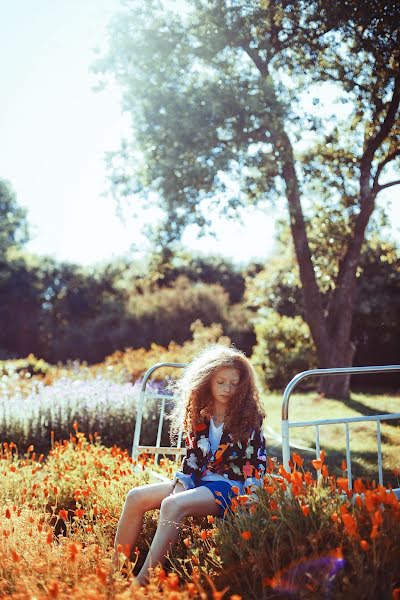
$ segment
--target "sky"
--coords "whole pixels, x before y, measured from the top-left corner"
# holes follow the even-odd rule
[[[105,49],[107,41],[107,24],[120,5],[118,0],[0,0],[0,68],[2,75],[2,92],[0,96],[0,178],[7,180],[16,194],[18,203],[27,209],[32,240],[26,245],[29,251],[61,260],[87,265],[108,261],[128,253],[135,258],[139,252],[149,248],[147,241],[140,233],[143,221],[131,215],[127,204],[123,220],[117,216],[116,203],[108,192],[105,153],[118,149],[122,137],[129,136],[129,117],[121,113],[119,88],[111,82],[101,93],[94,91],[95,77],[89,70],[96,58],[95,48]],[[217,239],[205,238],[197,240],[190,230],[184,238],[185,244],[194,251],[219,253],[237,262],[266,258],[273,245],[276,215],[287,216],[283,206],[267,211],[254,209],[244,216],[244,224],[219,218],[215,225]],[[394,207],[390,214],[394,232],[400,232],[400,194],[394,187],[381,201],[394,197]]]

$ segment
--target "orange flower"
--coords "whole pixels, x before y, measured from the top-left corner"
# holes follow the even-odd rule
[[[381,512],[379,509],[375,511],[375,512],[372,519],[373,519],[373,523],[377,525],[378,526],[382,524],[383,522],[383,517]]]
[[[250,540],[250,539],[252,536],[251,532],[247,530],[241,533],[242,538],[246,541]]]
[[[364,539],[363,538],[360,542],[360,546],[362,550],[366,552],[368,551],[370,546],[369,546],[368,542]]]
[[[69,559],[74,562],[76,558],[80,553],[82,546],[80,543],[69,543],[67,549],[68,547]]]
[[[378,537],[378,525],[376,524],[374,524],[371,531],[370,536],[371,539],[374,539]]]
[[[363,502],[361,497],[359,496],[358,495],[355,499],[355,502],[359,508],[362,508],[364,503]]]
[[[307,485],[311,485],[311,484],[313,481],[313,479],[311,474],[308,470],[304,475],[304,479]]]
[[[80,518],[84,515],[85,511],[83,509],[79,508],[74,511],[74,515],[78,518]]]
[[[308,516],[309,514],[309,507],[306,505],[302,505],[301,508],[302,511],[304,516]]]
[[[353,483],[353,488],[354,492],[359,494],[365,491],[365,489],[361,479],[355,479]]]
[[[275,489],[274,486],[269,485],[265,485],[264,488],[269,494],[272,494],[273,493]]]
[[[341,465],[341,469],[342,471],[346,471],[347,469],[347,464],[345,460],[343,460]]]
[[[354,537],[357,535],[357,525],[355,520],[351,515],[347,513],[343,513],[342,515],[342,519],[345,529],[349,536]]]
[[[238,500],[241,505],[243,505],[247,503],[249,499],[249,496],[247,495],[240,495],[239,497],[238,495]]]
[[[13,562],[20,562],[21,558],[19,554],[13,549],[12,548],[11,553]]]
[[[268,469],[271,471],[275,469],[276,467],[276,462],[270,457],[268,457]]]
[[[302,473],[298,471],[293,471],[295,472],[291,473],[291,479],[293,483],[300,486],[302,482],[303,476],[303,474]]]
[[[11,513],[9,509],[7,508],[5,512],[5,517],[8,519],[12,518],[11,517]]]
[[[293,451],[292,456],[293,462],[300,468],[303,466],[304,460],[300,455],[294,452]]]
[[[338,477],[336,481],[339,488],[340,489],[347,492],[349,488],[348,487],[348,479],[346,478],[342,478]]]
[[[324,464],[322,467],[322,476],[324,477],[328,477],[329,475],[328,467]]]
[[[278,471],[279,474],[284,478],[288,480],[290,480],[291,477],[289,471],[288,473],[282,465],[280,465]]]
[[[172,572],[170,572],[167,577],[166,584],[167,588],[169,591],[176,590],[179,588],[179,578],[177,574]]]
[[[338,516],[336,512],[334,512],[333,514],[332,512],[331,519],[333,522],[337,522],[338,520]]]
[[[107,576],[107,572],[103,567],[97,566],[96,569],[96,575],[102,584],[105,585],[106,583]]]
[[[202,530],[200,534],[200,536],[202,540],[206,540],[207,538],[207,532],[204,530]]]
[[[47,534],[46,542],[47,544],[51,544],[53,539],[53,531],[51,530],[49,530]]]
[[[232,486],[231,491],[232,489],[232,491],[235,495],[239,495],[240,489],[236,486]]]
[[[320,453],[320,459],[323,463],[325,459],[325,452],[322,450]]]
[[[65,509],[61,509],[59,512],[59,514],[60,518],[64,520],[65,521],[67,520],[68,514],[66,510]]]
[[[315,459],[311,461],[313,467],[317,470],[321,470],[322,464],[322,460],[319,460]]]
[[[185,538],[183,541],[185,546],[188,548],[190,548],[191,544],[191,542],[190,538]]]
[[[197,588],[194,582],[189,582],[187,583],[186,584],[186,588],[188,592],[190,598],[193,598],[197,596]]]
[[[207,515],[207,519],[208,523],[212,524],[214,521],[214,516],[212,515]]]
[[[59,585],[57,581],[54,580],[50,582],[48,588],[48,597],[53,598],[57,598],[59,593]]]

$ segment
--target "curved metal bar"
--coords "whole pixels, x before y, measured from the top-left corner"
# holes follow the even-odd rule
[[[290,396],[297,385],[304,379],[313,376],[326,376],[330,375],[353,374],[392,372],[400,371],[400,365],[383,365],[381,366],[355,367],[343,368],[314,369],[302,372],[296,375],[288,384],[285,389],[283,396],[281,413],[283,421],[288,419],[288,409]]]
[[[141,392],[144,392],[147,384],[147,381],[153,372],[158,369],[164,367],[176,367],[178,368],[187,366],[187,363],[178,363],[166,362],[162,362],[154,365],[148,369],[143,377],[142,383],[141,386]]]
[[[400,365],[382,365],[380,366],[354,367],[342,368],[315,369],[302,372],[298,374],[289,382],[284,391],[281,408],[281,424],[282,446],[282,459],[283,467],[287,470],[289,469],[290,451],[288,414],[289,408],[289,400],[292,393],[296,387],[303,379],[314,376],[322,376],[348,374],[368,374],[390,372],[400,372]],[[349,481],[351,486],[351,475],[349,472]]]
[[[132,458],[135,459],[137,458],[137,449],[139,446],[141,428],[142,422],[144,401],[145,401],[146,392],[145,392],[148,379],[154,371],[160,368],[165,367],[182,368],[188,365],[185,363],[161,362],[154,365],[147,370],[143,378],[137,404],[136,418],[135,427],[132,446]]]

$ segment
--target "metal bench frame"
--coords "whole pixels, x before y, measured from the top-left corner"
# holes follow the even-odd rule
[[[394,372],[400,372],[400,365],[389,365],[385,366],[356,367],[344,368],[316,369],[305,371],[298,374],[289,382],[284,391],[281,409],[282,455],[282,464],[285,469],[289,471],[290,449],[289,428],[298,427],[315,426],[315,450],[316,458],[320,458],[320,442],[319,429],[321,425],[338,424],[344,424],[346,440],[346,461],[349,490],[352,486],[352,479],[349,423],[369,421],[376,421],[377,427],[378,471],[379,483],[383,486],[383,479],[380,423],[385,420],[400,419],[400,413],[388,414],[381,414],[370,416],[295,422],[289,422],[289,401],[292,393],[299,383],[306,378],[346,374],[368,374]],[[160,362],[148,369],[143,377],[137,405],[137,413],[132,448],[132,458],[136,459],[140,453],[155,454],[155,459],[160,455],[175,455],[176,460],[185,453],[185,449],[181,447],[183,431],[179,431],[177,447],[164,447],[160,446],[165,413],[165,401],[173,399],[173,395],[147,392],[146,388],[149,378],[156,370],[164,367],[179,368],[184,368],[187,363]],[[143,416],[143,409],[147,399],[154,399],[161,400],[161,404],[156,443],[156,446],[146,446],[140,445],[140,435]],[[154,474],[161,480],[168,480],[159,474]],[[317,478],[321,477],[320,470]]]
[[[346,445],[346,462],[348,481],[348,488],[352,488],[352,478],[349,423],[369,421],[376,421],[377,429],[378,469],[379,485],[383,484],[381,437],[380,423],[384,420],[399,419],[400,413],[385,414],[381,414],[370,416],[344,418],[293,422],[289,422],[289,403],[290,397],[293,391],[302,380],[309,377],[315,376],[319,377],[323,376],[347,374],[368,374],[394,372],[400,372],[400,365],[388,365],[384,366],[355,367],[345,368],[316,369],[305,371],[298,374],[291,380],[285,389],[283,396],[281,410],[282,454],[282,461],[284,469],[289,470],[290,451],[289,428],[296,427],[315,426],[315,448],[316,458],[320,459],[320,446],[319,427],[323,425],[342,423],[345,427]],[[318,470],[318,479],[322,473]]]
[[[143,378],[139,395],[137,406],[137,410],[135,427],[132,448],[132,458],[136,459],[139,453],[155,453],[155,460],[159,454],[164,454],[175,455],[176,459],[186,451],[181,447],[183,431],[179,431],[177,447],[161,447],[160,445],[165,413],[165,403],[167,399],[169,400],[173,399],[173,395],[155,393],[146,392],[147,383],[150,377],[156,370],[164,367],[179,368],[183,368],[188,365],[185,363],[162,362],[154,365],[147,370]],[[161,404],[156,443],[156,446],[146,446],[140,445],[140,435],[143,416],[143,410],[146,399],[156,399],[161,400]]]

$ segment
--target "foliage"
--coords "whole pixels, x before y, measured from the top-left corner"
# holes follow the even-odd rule
[[[181,249],[173,252],[168,262],[164,261],[162,256],[154,254],[151,259],[149,269],[149,277],[151,284],[155,284],[159,287],[168,287],[182,276],[195,283],[202,282],[208,284],[220,284],[228,294],[230,304],[235,304],[242,301],[245,289],[245,274],[242,269],[235,265],[229,260],[220,256],[206,255],[196,255],[186,250]],[[145,274],[136,280],[139,285],[146,282]],[[251,269],[251,264],[246,269]]]
[[[129,2],[112,22],[109,54],[95,66],[99,74],[115,76],[122,88],[124,108],[132,114],[133,140],[124,140],[120,151],[110,156],[112,189],[118,198],[142,198],[147,203],[155,198],[165,215],[155,234],[167,260],[174,240],[179,239],[187,225],[196,225],[201,232],[216,215],[237,216],[237,209],[256,202],[262,205],[286,195],[291,232],[302,284],[305,318],[311,330],[321,368],[337,363],[340,358],[345,366],[352,364],[354,349],[351,337],[351,324],[356,298],[356,278],[362,244],[379,192],[400,183],[400,179],[387,180],[391,167],[398,167],[398,114],[400,95],[398,28],[399,3],[388,2],[351,3],[341,0],[332,7],[318,0],[308,3],[286,0],[249,1],[193,0],[186,3],[187,10],[178,13],[167,2]],[[339,261],[332,265],[332,283],[318,276],[320,269],[332,258],[311,241],[308,223],[313,207],[309,199],[316,199],[335,227],[338,215],[344,223]],[[344,398],[347,394],[346,379],[337,378],[324,389]],[[333,290],[331,301],[324,308],[321,293],[328,287]]]
[[[15,195],[7,181],[0,180],[0,262],[5,261],[7,252],[12,249],[20,248],[29,240],[28,225],[26,215],[26,210],[18,206]]]
[[[245,509],[249,496],[238,496],[233,508],[235,517],[221,522],[215,537],[215,543],[224,569],[217,581],[221,585],[229,583],[231,591],[246,593],[245,598],[269,598],[281,594],[294,595],[298,598],[310,598],[330,596],[336,598],[366,598],[389,597],[392,590],[399,585],[399,556],[392,560],[400,541],[400,504],[395,495],[381,486],[375,487],[360,479],[355,481],[353,490],[348,489],[347,478],[331,476],[324,462],[324,451],[320,459],[312,461],[312,469],[322,470],[322,479],[317,483],[309,470],[303,467],[304,460],[300,455],[293,453],[290,472],[270,461],[269,474],[264,481],[263,489],[257,491],[258,502]]]
[[[111,366],[115,369],[123,369],[132,382],[143,376],[147,369],[160,362],[188,363],[193,359],[195,355],[208,345],[215,343],[227,345],[231,342],[229,338],[223,335],[222,325],[215,323],[207,327],[199,320],[197,320],[190,325],[190,329],[192,336],[192,340],[185,341],[181,346],[172,341],[166,348],[153,343],[148,351],[143,348],[137,349],[128,348],[123,351],[118,351],[105,358],[104,365]],[[166,371],[161,369],[157,376],[159,379],[165,376],[174,378],[182,374],[179,370],[170,368]]]
[[[0,552],[0,594],[13,600],[27,600],[33,598],[78,598],[122,600],[148,598],[174,600],[209,597],[230,599],[271,598],[279,594],[294,594],[305,599],[329,593],[336,598],[374,599],[379,595],[396,594],[400,584],[400,505],[394,494],[359,480],[354,481],[354,493],[347,489],[347,479],[330,477],[322,453],[311,469],[321,469],[322,477],[318,485],[299,455],[293,454],[290,473],[270,460],[267,475],[256,493],[256,501],[247,494],[235,497],[232,513],[223,520],[216,518],[187,518],[182,524],[179,539],[164,569],[155,569],[149,585],[143,589],[133,586],[133,576],[141,567],[157,522],[157,511],[147,513],[142,534],[130,553],[126,548],[118,548],[126,567],[125,576],[114,572],[111,565],[115,532],[123,501],[130,488],[149,483],[154,458],[141,456],[135,465],[126,452],[116,447],[108,448],[93,439],[87,440],[75,422],[70,439],[55,444],[47,457],[36,455],[33,446],[29,447],[24,456],[18,456],[14,444],[1,444],[2,484],[0,491],[0,514],[2,518],[2,542]],[[171,478],[173,467],[169,461],[164,461],[162,468],[164,474]],[[292,495],[286,494],[290,484]]]
[[[357,277],[357,287],[358,297],[355,309],[352,327],[352,338],[356,346],[354,360],[357,365],[392,364],[396,361],[399,332],[399,322],[396,310],[400,300],[400,257],[398,245],[385,235],[385,231],[379,231],[378,223],[374,223],[364,245]],[[305,314],[298,269],[288,235],[287,227],[282,225],[275,253],[264,268],[251,278],[247,277],[245,298],[248,307],[257,311],[257,320],[261,324],[265,315],[269,315],[271,310],[283,316],[290,317],[300,316],[303,320]],[[334,288],[334,272],[340,260],[341,239],[338,233],[334,233],[335,226],[322,215],[310,222],[310,228],[314,232],[310,239],[324,248],[329,259],[325,265],[321,262],[315,266],[320,282],[320,287],[324,287],[323,306],[328,309]],[[396,378],[390,375],[386,375],[376,381],[377,386],[388,385],[396,386]],[[359,385],[365,385],[365,379],[351,378]]]
[[[175,265],[161,275],[154,264],[153,270],[144,275],[125,268],[123,262],[105,266],[94,271],[74,265],[58,263],[51,259],[16,253],[4,263],[0,278],[0,360],[35,354],[52,363],[77,359],[96,363],[115,351],[130,347],[150,349],[152,343],[166,346],[173,340],[180,344],[190,339],[190,324],[200,318],[206,326],[219,321],[236,345],[250,355],[255,338],[248,312],[242,302],[231,304],[228,293],[235,299],[241,297],[244,287],[244,275],[234,271],[227,263],[190,260],[181,266],[183,275],[179,275],[179,266]],[[220,279],[226,289],[219,283],[209,283]]]
[[[107,444],[117,444],[124,448],[131,447],[136,418],[136,405],[144,372],[158,362],[168,362],[187,363],[202,349],[211,343],[230,344],[230,339],[223,335],[222,327],[216,323],[206,328],[199,320],[191,325],[192,339],[181,345],[171,342],[167,348],[154,344],[148,351],[143,348],[116,352],[105,359],[104,363],[92,366],[76,363],[57,367],[47,365],[45,378],[40,373],[31,374],[26,365],[43,368],[44,362],[36,360],[33,356],[17,361],[6,361],[1,364],[4,374],[0,381],[0,438],[8,442],[13,441],[20,448],[34,443],[38,451],[43,452],[50,448],[51,439],[61,439],[67,435],[71,421],[78,420],[82,431],[87,435],[97,435]],[[141,435],[141,444],[155,444],[158,427],[158,413],[156,401],[147,399]],[[156,392],[164,388],[171,378],[177,378],[182,372],[178,369],[164,368],[156,372],[156,380],[152,379],[147,384],[147,391]],[[169,445],[168,429],[164,427],[161,442]],[[171,408],[167,402],[166,411]]]
[[[255,328],[257,343],[254,349],[253,360],[257,365],[262,365],[263,378],[267,386],[274,389],[284,388],[293,377],[300,372],[312,368],[316,368],[316,354],[309,328],[300,316],[289,317],[280,315],[274,311],[270,310],[263,316],[259,316],[255,322]]]

